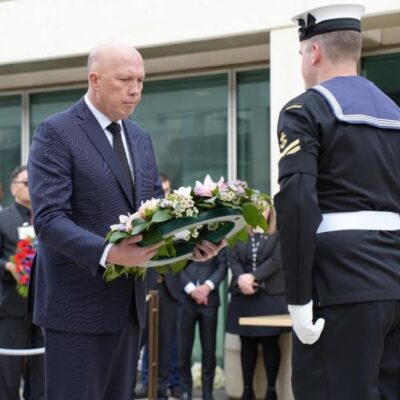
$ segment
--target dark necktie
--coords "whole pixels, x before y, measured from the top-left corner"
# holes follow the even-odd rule
[[[107,126],[107,130],[112,133],[113,137],[113,148],[116,155],[126,176],[128,182],[130,194],[131,192],[134,197],[134,187],[132,179],[131,171],[126,154],[125,148],[123,144],[121,132],[121,127],[117,122],[113,122]]]

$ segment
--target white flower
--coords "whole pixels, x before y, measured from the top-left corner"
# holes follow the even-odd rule
[[[160,200],[161,199],[157,199],[153,198],[144,202],[142,201],[141,205],[138,211],[144,217],[153,215],[157,210],[159,208]]]
[[[129,218],[129,214],[128,216],[124,215],[120,215],[119,218],[119,220],[121,224],[125,224],[128,220]]]
[[[191,199],[191,193],[192,189],[189,185],[188,187],[181,187],[178,189],[173,191],[173,193],[178,195],[186,197],[190,197]]]

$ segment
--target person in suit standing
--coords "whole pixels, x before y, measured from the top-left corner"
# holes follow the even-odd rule
[[[139,235],[113,245],[103,242],[110,225],[117,221],[120,214],[133,213],[144,200],[163,196],[151,140],[147,132],[128,118],[140,102],[145,73],[143,59],[138,51],[123,43],[109,43],[98,46],[90,52],[88,60],[88,90],[84,98],[66,111],[53,115],[40,124],[33,138],[28,165],[29,181],[38,245],[30,291],[30,307],[33,311],[34,323],[42,327],[45,334],[46,353],[45,358],[46,400],[130,400],[133,390],[132,374],[136,373],[140,333],[145,324],[145,289],[143,280],[122,277],[107,284],[102,276],[109,263],[130,266],[143,265],[154,256],[159,244],[144,247],[138,246],[143,236]],[[212,257],[225,243],[216,246],[204,241],[194,251],[193,258],[206,259]]]
[[[271,209],[266,216],[269,223],[268,233],[258,232],[254,230],[250,230],[250,240],[246,243],[239,242],[232,250],[229,257],[229,266],[232,272],[232,278],[230,286],[231,299],[228,307],[227,326],[226,331],[240,336],[241,346],[241,361],[243,385],[243,393],[240,400],[254,400],[253,381],[258,351],[258,344],[261,343],[263,350],[263,358],[268,384],[265,400],[277,400],[275,386],[280,363],[280,354],[279,339],[280,335],[289,330],[285,328],[248,326],[239,325],[239,318],[267,315],[287,314],[287,306],[284,294],[284,282],[281,264],[280,249],[276,228],[275,215]]]
[[[168,396],[167,390],[170,389],[171,396],[175,398],[179,397],[179,379],[177,363],[177,324],[179,304],[181,293],[181,287],[178,275],[172,274],[159,274],[153,269],[149,269],[146,275],[146,291],[157,290],[159,294],[159,349],[157,398],[166,400]],[[143,355],[141,383],[135,391],[135,398],[146,398],[148,391],[148,343],[147,339],[144,348]],[[167,175],[160,172],[159,175],[165,196],[169,195],[171,188],[171,184]]]
[[[218,309],[220,302],[218,287],[225,277],[227,272],[226,252],[224,249],[215,257],[205,262],[191,262],[185,269],[180,272],[180,279],[184,293],[179,311],[178,324],[178,362],[181,390],[180,400],[191,400],[193,387],[191,371],[191,359],[196,323],[199,322],[200,339],[202,350],[202,368],[201,375],[203,400],[213,400],[212,396],[216,364],[216,336],[218,316]]]
[[[43,339],[40,329],[25,319],[26,301],[16,290],[15,265],[8,259],[16,253],[17,245],[19,239],[18,228],[31,223],[30,198],[28,188],[28,176],[26,166],[19,166],[10,175],[10,189],[15,202],[0,211],[0,347],[10,349],[43,348]],[[24,375],[25,389],[29,386],[29,400],[44,400],[44,355],[26,357],[8,356],[0,355],[0,399],[15,400],[20,400],[19,392],[21,379]]]

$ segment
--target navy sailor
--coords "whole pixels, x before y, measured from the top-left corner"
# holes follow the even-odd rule
[[[400,400],[400,108],[371,82],[356,74],[362,43],[360,20],[364,7],[355,5],[335,5],[311,10],[294,18],[299,25],[300,49],[303,79],[307,90],[284,106],[279,117],[278,136],[280,150],[279,175],[280,190],[275,199],[287,298],[293,323],[293,388],[296,400]]]

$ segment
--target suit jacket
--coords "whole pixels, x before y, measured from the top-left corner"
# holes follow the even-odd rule
[[[208,302],[207,306],[216,307],[220,305],[220,300],[218,287],[225,277],[227,272],[227,263],[226,250],[222,249],[216,257],[204,262],[190,262],[188,266],[181,271],[179,275],[183,290],[187,284],[192,283],[196,286],[205,283],[208,279],[214,284],[215,288],[210,293],[208,297]],[[182,302],[193,302],[192,298],[185,292],[182,298]]]
[[[18,240],[19,240],[17,228],[30,221],[30,213],[29,209],[13,202],[11,205],[5,208],[0,211],[0,317],[17,317],[24,318],[26,309],[26,300],[18,294],[16,287],[16,283],[15,279],[10,272],[5,269],[5,264],[9,261],[9,257],[15,254]]]
[[[30,305],[33,310],[34,323],[47,328],[65,331],[87,333],[117,332],[126,324],[130,310],[136,313],[141,328],[145,323],[145,288],[142,280],[122,277],[110,283],[105,282],[102,275],[103,270],[99,263],[105,247],[104,236],[110,226],[118,221],[119,215],[134,212],[143,200],[163,196],[150,137],[143,129],[128,119],[122,121],[133,165],[135,181],[135,200],[129,191],[126,176],[103,130],[83,99],[71,108],[47,119],[39,126],[32,143],[28,166],[30,192],[35,221],[35,229],[39,240],[31,292]]]
[[[239,242],[232,250],[229,259],[229,265],[233,274],[229,291],[233,292],[237,286],[237,280],[239,276],[244,273],[252,273],[260,285],[258,290],[263,290],[272,295],[284,293],[284,282],[281,261],[280,247],[277,233],[274,233],[260,243],[257,254],[257,267],[255,271],[252,271],[252,262],[251,243],[250,239],[247,243]]]
[[[166,273],[168,274],[163,274],[164,283],[166,287],[169,294],[174,300],[179,301],[181,297],[181,285],[178,274]],[[158,275],[157,271],[153,268],[149,268],[146,274],[146,290],[148,291],[153,290],[157,290],[157,283]]]

